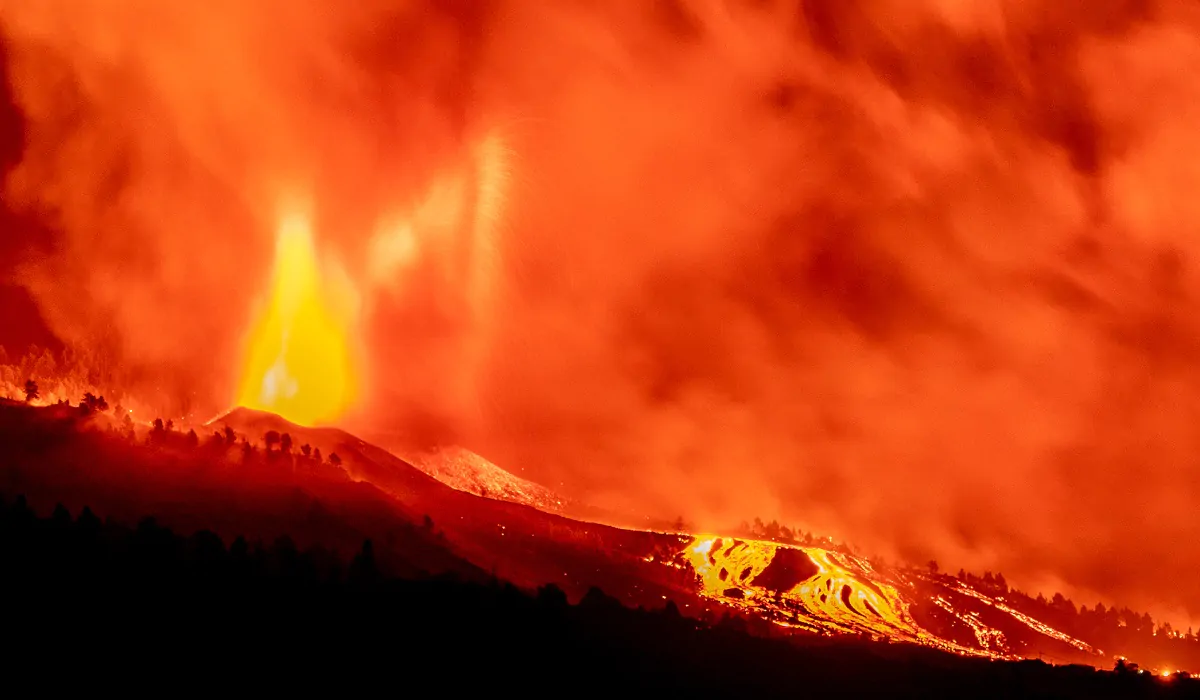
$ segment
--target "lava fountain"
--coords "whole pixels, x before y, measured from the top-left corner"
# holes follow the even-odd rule
[[[278,232],[270,292],[247,339],[241,380],[238,387],[237,404],[247,408],[270,411],[298,424],[313,425],[332,422],[343,416],[356,399],[360,387],[353,341],[355,293],[348,283],[341,284],[339,277],[323,273],[308,217],[293,212],[283,217]]]

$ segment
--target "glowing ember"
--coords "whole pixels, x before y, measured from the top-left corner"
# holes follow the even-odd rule
[[[346,300],[353,299],[352,291],[335,287],[322,276],[308,220],[302,216],[293,214],[284,218],[278,231],[275,265],[269,301],[249,336],[237,403],[248,408],[271,411],[295,423],[310,425],[332,421],[343,415],[355,399],[358,383],[351,342],[352,314]]]

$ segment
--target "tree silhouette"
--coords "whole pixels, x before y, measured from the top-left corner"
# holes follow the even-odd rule
[[[323,463],[323,457],[320,449],[316,448],[313,452],[313,459],[318,463]]]
[[[153,432],[157,433],[161,433],[165,431],[164,421],[160,418],[156,418],[153,423]]]
[[[168,419],[165,424],[165,431],[170,432],[174,430],[174,424],[173,419]]]
[[[929,571],[931,575],[938,576],[940,568],[937,561],[931,559],[927,565]]]
[[[566,608],[569,603],[566,593],[557,585],[550,583],[539,588],[537,592],[537,600],[544,605],[550,607],[559,609]]]
[[[34,380],[30,379],[24,384],[24,391],[26,403],[30,403],[35,400],[40,398],[40,394],[38,385]]]
[[[289,454],[293,446],[293,440],[289,433],[283,433],[280,437],[280,451],[285,454]]]
[[[311,457],[312,453],[312,446],[306,443],[300,447],[301,454],[306,458]]]
[[[90,392],[86,392],[80,403],[81,412],[85,415],[95,412],[103,412],[108,410],[109,404],[103,396],[98,397]]]
[[[335,453],[330,453],[329,460],[330,464],[336,467],[342,467],[343,462],[339,455]]]
[[[272,451],[272,448],[281,442],[281,436],[279,432],[274,430],[269,430],[264,436],[264,440],[268,454]]]
[[[371,539],[365,539],[360,553],[355,556],[350,566],[349,575],[351,581],[358,583],[369,583],[375,581],[379,576],[379,572],[375,558],[373,546]]]
[[[226,425],[224,428],[224,437],[227,444],[232,445],[236,444],[237,437],[235,432],[230,426]]]
[[[186,436],[186,444],[189,448],[196,449],[199,445],[199,439],[197,434],[194,429],[190,429]]]

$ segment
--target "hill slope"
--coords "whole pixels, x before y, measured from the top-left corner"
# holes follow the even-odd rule
[[[685,535],[628,530],[574,520],[525,505],[481,497],[450,487],[387,451],[340,430],[301,428],[273,415],[239,409],[209,427],[217,431],[226,427],[256,443],[268,430],[288,434],[296,446],[307,445],[340,458],[341,467],[301,455],[272,452],[215,436],[198,445],[178,433],[157,431],[130,439],[105,415],[84,416],[73,408],[1,405],[0,438],[8,447],[0,467],[0,493],[24,493],[41,508],[60,501],[75,510],[87,504],[102,516],[131,518],[151,513],[182,532],[208,528],[223,536],[245,535],[267,541],[283,535],[346,553],[356,551],[365,536],[378,542],[381,562],[400,572],[455,572],[472,578],[490,572],[527,589],[555,582],[574,600],[596,585],[630,605],[656,608],[673,599],[685,614],[710,620],[727,613],[746,617],[760,634],[854,635],[918,644],[962,654],[1004,659],[1045,653],[1057,659],[1111,666],[1112,648],[1103,655],[1091,645],[1009,608],[997,597],[951,579],[925,576],[908,569],[884,569],[844,552],[713,534]]]

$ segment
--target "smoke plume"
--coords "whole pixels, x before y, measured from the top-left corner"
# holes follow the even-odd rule
[[[426,425],[550,486],[607,507],[719,526],[755,515],[833,534],[887,555],[1002,571],[1012,580],[1194,616],[1200,613],[1198,529],[1200,386],[1197,270],[1200,164],[1200,15],[1186,1],[841,1],[469,2],[218,0],[208,2],[0,1],[13,93],[26,122],[26,152],[8,180],[8,200],[59,232],[52,251],[19,270],[54,329],[66,342],[103,344],[144,382],[213,412],[227,406],[237,379],[244,335],[267,277],[280,203],[300,201],[312,212],[323,255],[358,285],[369,390],[348,426]]]

